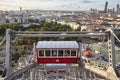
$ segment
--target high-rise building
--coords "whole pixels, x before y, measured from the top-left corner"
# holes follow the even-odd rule
[[[120,12],[120,8],[118,3],[116,10],[116,12]]]
[[[22,11],[22,7],[20,7],[20,13]]]
[[[106,2],[105,5],[104,12],[106,13],[107,12],[108,2]]]
[[[113,8],[113,14],[115,12],[115,8]]]

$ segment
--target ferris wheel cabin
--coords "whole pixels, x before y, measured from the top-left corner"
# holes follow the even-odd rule
[[[38,64],[74,64],[78,63],[79,47],[78,43],[75,41],[39,41],[36,46],[35,49],[36,50],[35,53],[35,62]]]

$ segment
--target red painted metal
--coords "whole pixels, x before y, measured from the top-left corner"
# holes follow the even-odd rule
[[[40,64],[49,64],[47,63],[51,64],[49,63],[54,64],[61,64],[59,63],[64,64],[74,64],[78,63],[78,58],[77,57],[71,58],[67,57],[63,58],[65,57],[61,58],[37,58],[37,63]]]
[[[75,49],[77,50],[77,56],[65,56],[61,57],[63,56],[58,57],[60,56],[54,57],[38,57],[38,50],[39,50],[41,49],[36,49],[35,58],[35,62],[38,64],[77,64],[78,62],[78,55],[79,49]],[[69,48],[69,50],[70,50],[70,49]]]

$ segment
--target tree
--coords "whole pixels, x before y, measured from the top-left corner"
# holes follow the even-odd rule
[[[81,31],[81,27],[80,26],[75,30],[77,31]]]
[[[13,61],[16,63],[17,63],[19,58],[21,55],[18,51],[17,53],[13,55],[12,60]]]
[[[88,31],[85,29],[81,30],[84,31]]]
[[[42,31],[49,31],[49,28],[47,27],[43,27],[39,30]]]
[[[35,21],[35,23],[39,23],[39,19],[35,19],[34,23]]]
[[[34,21],[34,19],[28,19],[28,22],[33,23]]]

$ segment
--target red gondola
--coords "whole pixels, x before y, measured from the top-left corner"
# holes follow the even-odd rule
[[[79,47],[77,42],[75,41],[39,41],[36,46],[35,58],[35,62],[39,64],[74,64],[78,63],[78,59]]]

